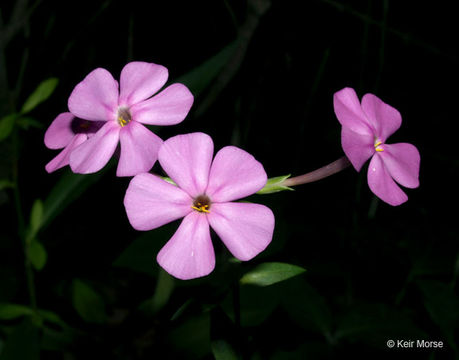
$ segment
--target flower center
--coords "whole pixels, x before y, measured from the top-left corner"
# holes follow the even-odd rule
[[[196,197],[193,202],[192,209],[193,209],[199,212],[209,213],[210,211],[211,202],[210,198],[207,195],[203,194]]]
[[[132,119],[131,115],[128,108],[126,108],[122,107],[118,109],[118,118],[117,120],[120,126],[123,127],[129,123]]]
[[[380,152],[384,151],[383,147],[382,146],[381,147],[382,143],[380,140],[376,139],[375,140],[374,145],[375,151]]]

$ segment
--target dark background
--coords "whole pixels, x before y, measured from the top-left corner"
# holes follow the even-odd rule
[[[387,142],[408,142],[417,146],[421,155],[420,188],[407,191],[409,202],[394,208],[376,199],[366,184],[366,167],[359,174],[351,168],[319,182],[297,187],[295,191],[250,198],[271,207],[277,219],[273,242],[265,252],[247,264],[232,264],[228,253],[215,236],[217,264],[212,276],[190,282],[175,281],[173,291],[160,308],[150,309],[147,300],[155,296],[158,273],[155,255],[175,230],[177,223],[143,235],[131,229],[122,204],[129,178],[116,178],[113,165],[70,193],[68,204],[38,234],[49,256],[45,267],[35,274],[38,307],[57,313],[68,326],[28,327],[26,318],[0,322],[0,349],[13,348],[15,329],[25,329],[21,342],[39,342],[41,359],[86,359],[96,356],[108,359],[191,358],[212,358],[222,348],[231,348],[243,359],[376,358],[458,359],[457,343],[459,316],[456,279],[459,272],[457,210],[458,159],[457,154],[457,14],[453,9],[454,2],[293,0],[183,1],[94,1],[62,2],[44,1],[3,1],[0,7],[6,82],[2,82],[2,116],[17,110],[42,80],[56,76],[60,82],[52,97],[30,114],[44,126],[18,131],[19,157],[13,152],[11,138],[0,143],[1,179],[12,178],[12,164],[17,163],[21,207],[26,220],[35,199],[45,199],[68,168],[47,175],[43,166],[58,153],[45,148],[42,136],[57,114],[67,110],[67,100],[74,86],[96,67],[107,68],[117,80],[122,67],[131,60],[159,63],[169,68],[170,82],[183,80],[196,96],[192,111],[182,124],[157,130],[163,140],[180,133],[201,131],[212,135],[216,150],[230,144],[244,148],[262,162],[269,177],[288,174],[299,175],[330,163],[343,155],[340,143],[340,126],[333,112],[332,94],[346,86],[355,88],[359,96],[372,92],[402,113],[403,125]],[[23,250],[17,234],[17,220],[12,190],[0,189],[0,302],[28,304]],[[266,288],[235,285],[239,276],[264,261],[285,262],[305,267],[306,274]],[[184,76],[233,42],[238,41],[216,76],[204,87]],[[84,318],[75,304],[75,281],[82,281],[98,294],[97,307],[102,301],[103,318]],[[443,349],[388,349],[385,342],[390,339],[444,341]],[[8,43],[4,34],[18,4],[24,5]],[[1,360],[17,356],[5,350]]]

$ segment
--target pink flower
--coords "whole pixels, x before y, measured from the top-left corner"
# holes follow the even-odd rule
[[[44,141],[46,146],[51,149],[64,149],[44,167],[50,173],[60,168],[69,164],[69,160],[70,154],[74,148],[81,144],[94,135],[104,123],[96,121],[90,121],[79,119],[69,112],[65,112],[58,115],[51,124],[45,134]]]
[[[399,205],[409,199],[396,183],[409,188],[415,188],[419,186],[419,179],[420,156],[416,147],[408,143],[386,144],[387,138],[401,126],[401,115],[396,109],[388,105],[372,94],[365,94],[360,103],[355,91],[350,88],[345,88],[334,94],[334,109],[337,117],[342,126],[342,134],[341,138],[343,150],[355,169],[359,171],[365,162],[371,157],[367,175],[369,187],[379,198],[393,206]]]
[[[229,146],[222,148],[212,162],[213,150],[213,141],[208,135],[201,133],[193,133],[174,137],[165,141],[159,152],[159,162],[165,171],[178,186],[173,185],[159,177],[146,173],[135,176],[131,181],[125,196],[124,203],[129,221],[136,230],[150,230],[180,218],[185,217],[176,232],[158,254],[157,261],[164,269],[177,278],[185,280],[204,276],[210,273],[215,265],[215,257],[211,239],[209,226],[213,228],[232,254],[240,260],[250,260],[266,248],[271,241],[274,228],[274,216],[271,210],[263,205],[250,203],[232,202],[254,193],[262,188],[268,179],[262,165],[251,155],[237,147]]]
[[[182,84],[173,84],[168,87],[158,94],[152,97],[166,82],[168,77],[168,72],[166,68],[157,64],[142,62],[130,62],[122,69],[120,80],[120,91],[118,91],[118,83],[107,70],[100,68],[94,70],[81,82],[75,87],[68,101],[69,110],[77,117],[91,121],[101,121],[106,122],[96,134],[73,150],[70,155],[70,166],[75,173],[93,173],[104,167],[113,154],[119,141],[121,145],[121,151],[116,176],[131,176],[150,170],[157,159],[157,154],[162,143],[161,139],[141,124],[162,125],[172,125],[181,122],[186,116],[193,102],[193,97],[189,90]]]

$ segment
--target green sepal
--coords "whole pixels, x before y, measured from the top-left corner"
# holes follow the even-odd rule
[[[257,192],[257,194],[267,194],[274,193],[287,190],[291,191],[295,190],[292,188],[281,184],[292,175],[290,174],[287,175],[275,177],[268,179],[266,184],[262,189]]]

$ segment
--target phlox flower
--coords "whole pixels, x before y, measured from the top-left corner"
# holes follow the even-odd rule
[[[103,121],[103,125],[97,133],[89,139],[73,149],[70,155],[70,166],[75,173],[93,173],[104,167],[113,154],[119,142],[121,146],[120,157],[117,169],[116,176],[131,176],[150,170],[157,159],[157,154],[162,143],[161,139],[141,124],[160,125],[172,125],[181,122],[186,116],[193,102],[193,97],[187,87],[181,84],[172,84],[156,95],[152,97],[166,83],[168,76],[168,70],[163,66],[151,63],[141,62],[130,62],[122,69],[119,87],[117,82],[108,71],[102,68],[97,68],[87,75],[85,79],[75,87],[68,100],[68,107],[71,113],[79,118],[91,121]]]
[[[271,210],[263,205],[251,203],[233,202],[259,191],[267,183],[267,176],[261,163],[245,151],[233,146],[227,146],[218,151],[213,160],[213,143],[211,138],[203,133],[193,133],[173,137],[165,141],[159,152],[159,162],[164,170],[177,185],[172,184],[157,176],[147,173],[139,174],[132,179],[126,192],[124,203],[128,219],[133,227],[138,230],[151,230],[178,219],[183,218],[179,228],[157,255],[157,261],[167,272],[180,279],[190,279],[204,276],[210,273],[215,265],[215,257],[210,232],[211,226],[232,254],[239,260],[250,260],[266,248],[271,241],[274,228],[274,216]]]
[[[100,128],[103,124],[103,122],[83,120],[75,117],[74,115],[68,112],[65,112],[58,115],[47,130],[44,137],[44,142],[47,147],[51,149],[64,149],[44,167],[50,173],[69,164],[69,160],[70,154],[74,148],[81,144],[94,135]]]
[[[391,135],[401,126],[401,115],[396,109],[388,105],[372,94],[365,94],[360,102],[353,88],[345,88],[334,94],[334,109],[337,117],[342,126],[341,140],[344,153],[358,172],[365,162],[371,158],[367,175],[369,187],[374,194],[387,203],[394,206],[399,205],[407,201],[408,197],[396,183],[408,188],[415,188],[419,186],[419,180],[420,154],[414,145],[407,143],[386,144],[386,140]]]

